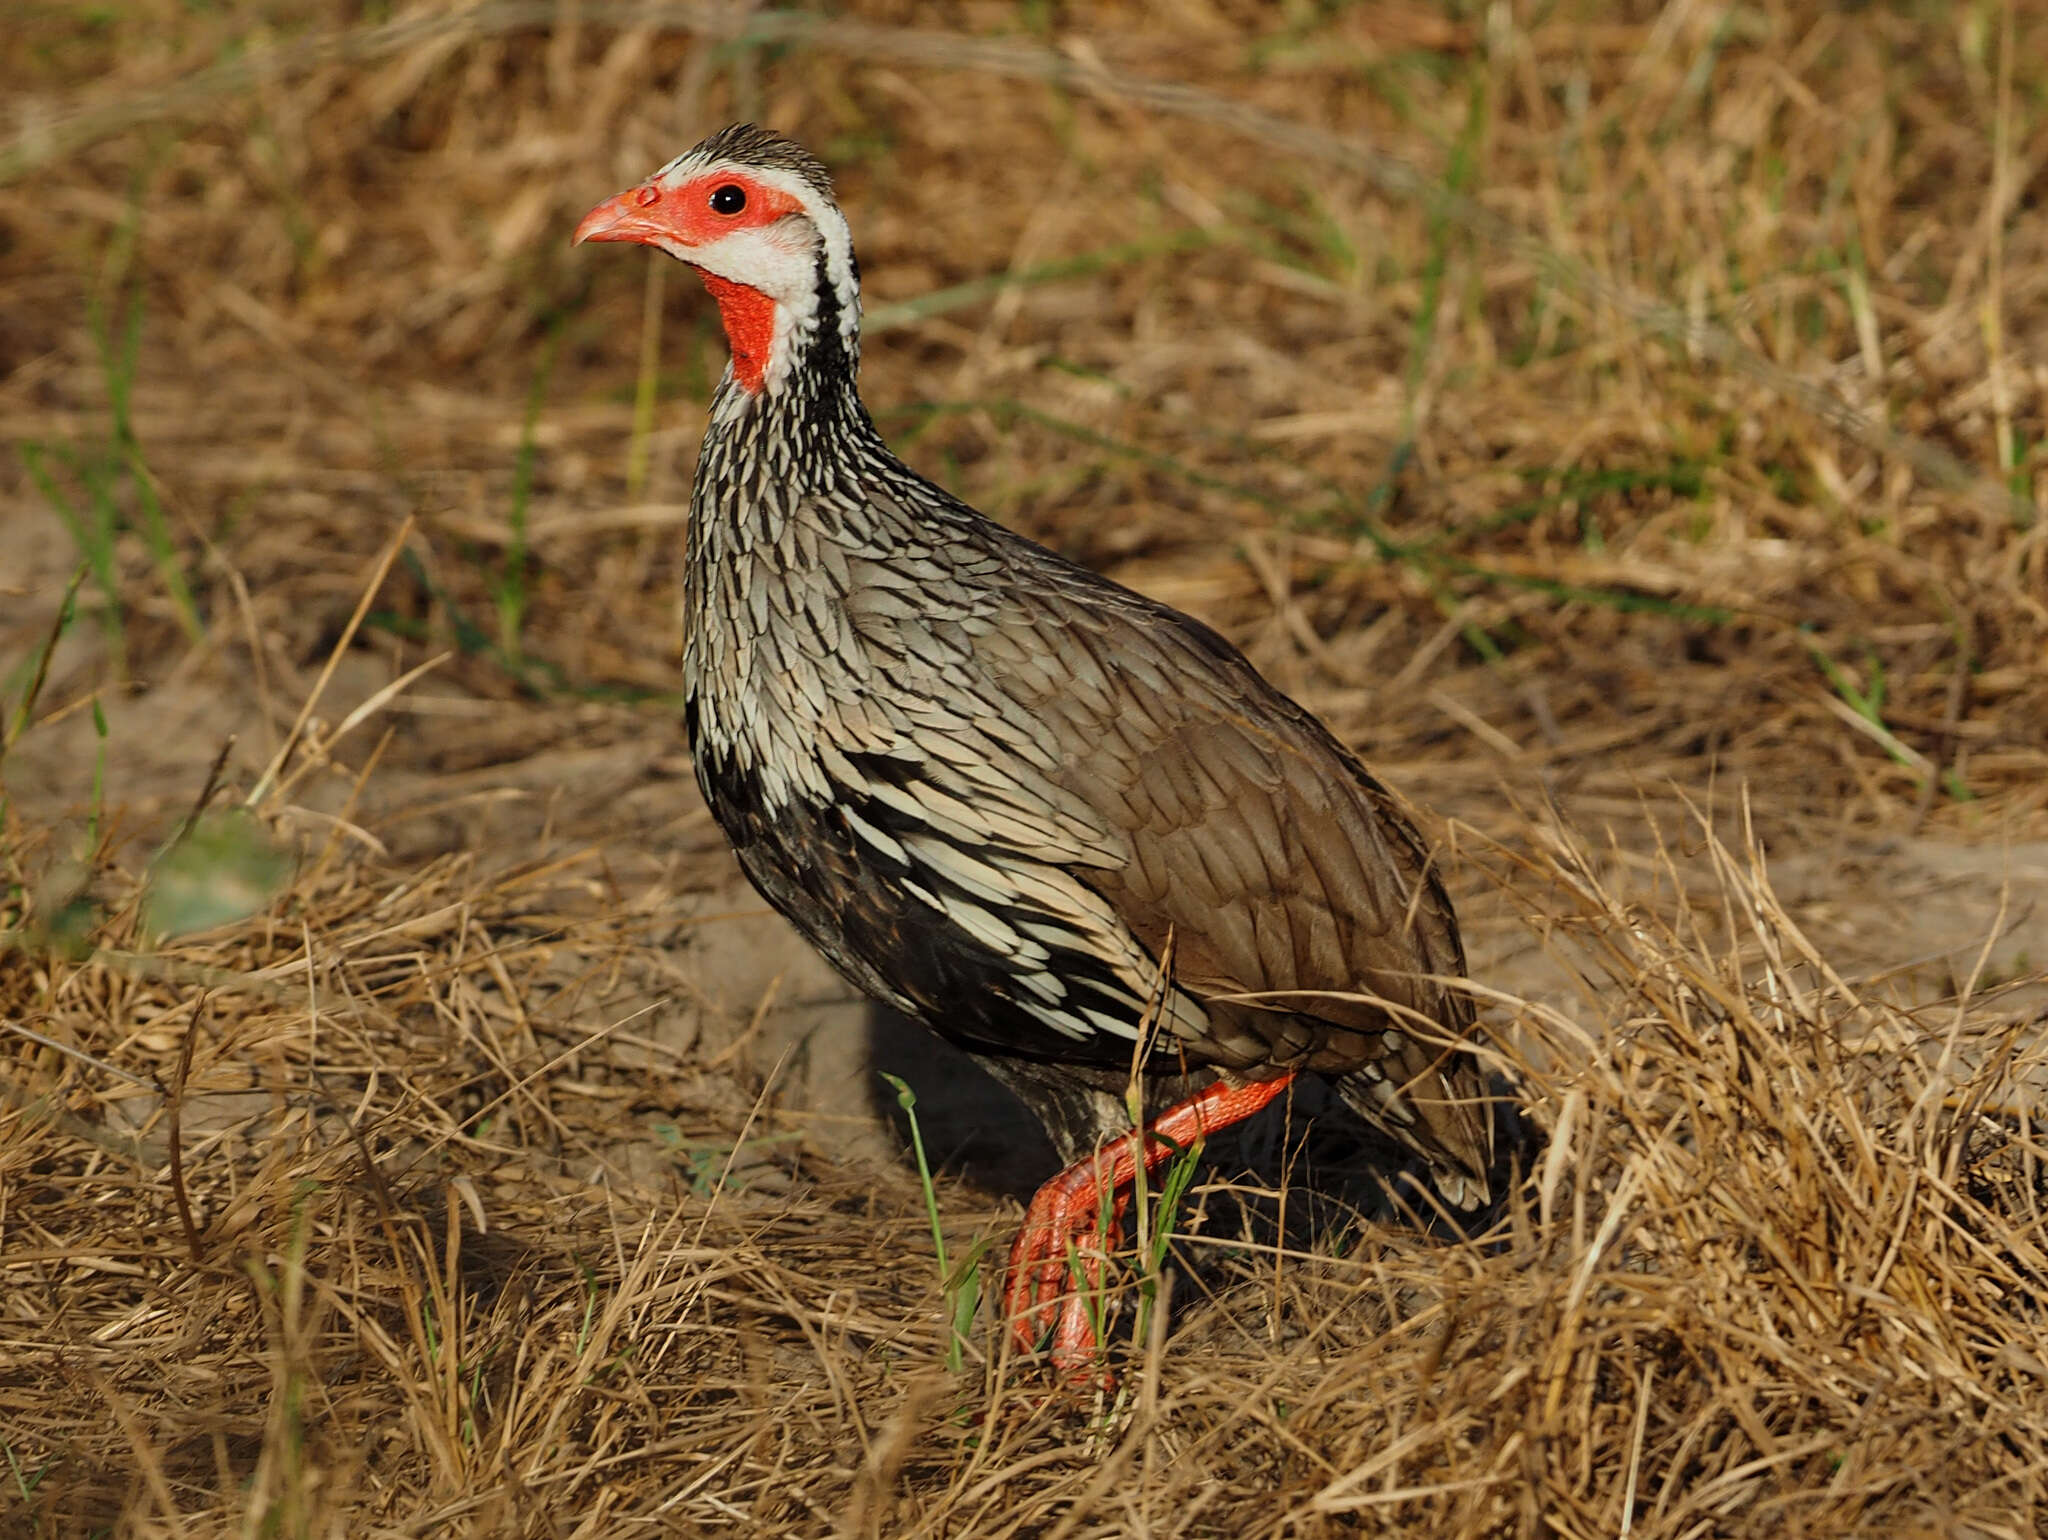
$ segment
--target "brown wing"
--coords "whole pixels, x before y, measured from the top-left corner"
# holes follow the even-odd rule
[[[1057,610],[1068,660],[1085,651],[1087,686],[1048,693],[1038,706],[1062,718],[1061,740],[1073,746],[1056,779],[1129,838],[1128,865],[1081,872],[1155,958],[1173,937],[1175,983],[1206,1009],[1214,1061],[1253,1074],[1270,1067],[1303,1067],[1331,1076],[1362,1115],[1417,1151],[1483,1183],[1492,1141],[1479,1068],[1457,1045],[1472,1020],[1468,999],[1438,981],[1465,972],[1455,916],[1418,835],[1389,794],[1317,720],[1266,683],[1228,642],[1177,613],[1133,600]],[[1230,997],[1292,994],[1262,1006]]]

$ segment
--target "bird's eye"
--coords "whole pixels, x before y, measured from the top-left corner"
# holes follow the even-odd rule
[[[709,206],[716,213],[729,216],[742,212],[747,207],[747,195],[743,188],[735,184],[724,184],[715,189],[710,195]]]

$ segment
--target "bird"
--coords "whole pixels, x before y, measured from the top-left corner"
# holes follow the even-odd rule
[[[1430,850],[1395,798],[1315,716],[1265,680],[1217,631],[1005,528],[914,470],[889,449],[857,390],[862,306],[852,234],[825,164],[794,140],[745,122],[722,129],[582,217],[572,241],[646,244],[694,268],[718,306],[731,358],[712,396],[691,496],[684,578],[683,716],[700,791],[753,886],[856,988],[964,1049],[1042,1119],[1065,1166],[1033,1196],[1010,1251],[1001,1311],[1017,1349],[1034,1354],[1049,1331],[1055,1372],[1084,1377],[1103,1352],[1087,1305],[1136,1173],[1275,1102],[1303,1075],[1321,1076],[1402,1157],[1416,1157],[1447,1206],[1468,1213],[1489,1203],[1494,1136],[1457,919]],[[1118,1090],[1134,1077],[1149,1092],[1134,1129]]]

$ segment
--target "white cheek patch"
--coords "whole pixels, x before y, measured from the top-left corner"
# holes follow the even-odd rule
[[[807,315],[815,308],[816,242],[810,222],[792,215],[768,227],[737,230],[716,241],[688,248],[664,243],[664,248],[681,260],[774,298],[779,306],[799,310]]]

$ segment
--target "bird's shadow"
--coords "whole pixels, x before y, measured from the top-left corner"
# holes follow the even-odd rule
[[[1363,1223],[1392,1222],[1440,1231],[1448,1239],[1472,1231],[1474,1220],[1449,1226],[1417,1184],[1414,1162],[1375,1134],[1321,1081],[1306,1075],[1286,1095],[1253,1117],[1208,1138],[1197,1177],[1204,1230],[1261,1243],[1340,1250]],[[912,1161],[908,1116],[882,1075],[895,1075],[912,1089],[919,1128],[931,1166],[994,1195],[1025,1201],[1062,1166],[1052,1142],[1025,1104],[959,1049],[892,1011],[877,1006],[867,1013],[873,1075],[868,1089],[874,1115],[896,1131],[905,1163]]]

